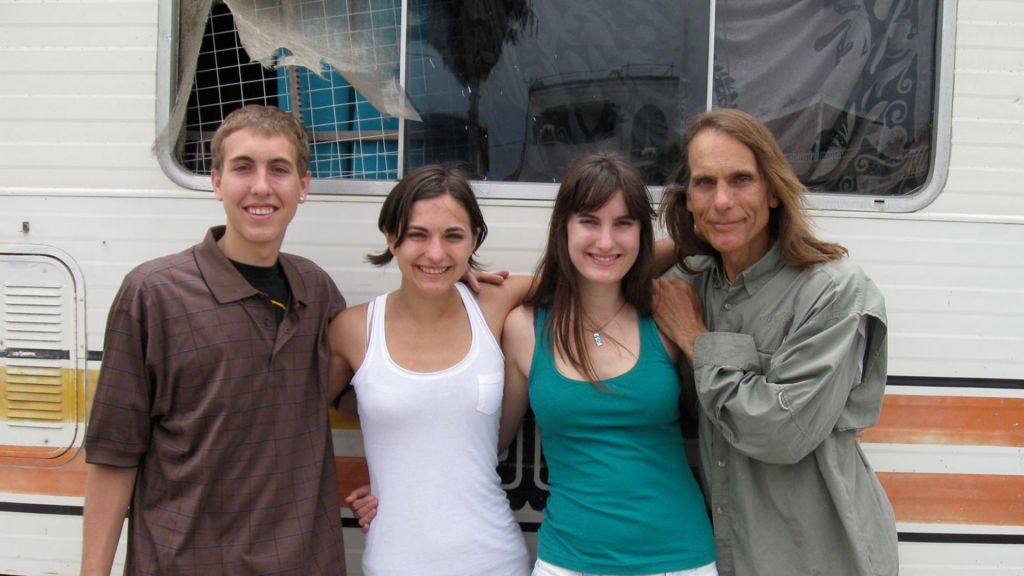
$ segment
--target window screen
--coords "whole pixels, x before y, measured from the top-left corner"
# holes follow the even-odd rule
[[[319,75],[303,67],[287,66],[272,72],[249,60],[239,41],[230,9],[214,4],[199,56],[179,161],[195,174],[209,173],[209,138],[225,114],[246,102],[272,104],[301,116],[313,138],[312,170],[315,178],[392,180],[408,170],[433,161],[458,163],[478,180],[557,183],[571,160],[591,150],[618,149],[635,163],[650,184],[662,185],[677,160],[679,134],[691,116],[711,106],[742,108],[763,120],[774,131],[799,176],[813,192],[884,196],[906,196],[923,187],[931,169],[934,139],[938,8],[934,2],[863,0],[768,0],[758,3],[718,0],[712,15],[707,1],[667,0],[637,3],[602,0],[568,0],[556,3],[521,0],[407,0],[404,25],[400,0],[313,0],[301,15],[343,28],[376,55],[381,77],[402,78],[406,96],[419,117],[400,119],[382,113],[335,70],[326,65]]]

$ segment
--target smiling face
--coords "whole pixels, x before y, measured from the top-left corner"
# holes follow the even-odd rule
[[[688,150],[690,175],[686,200],[687,209],[692,213],[697,235],[705,239],[721,256],[727,277],[732,281],[745,269],[759,260],[770,249],[771,239],[768,225],[772,208],[778,207],[778,198],[769,189],[769,185],[760,170],[753,153],[748,147],[732,136],[714,129],[705,129],[697,134],[691,142]]]
[[[268,266],[275,264],[288,225],[294,217],[299,203],[303,202],[308,192],[311,177],[308,171],[301,175],[297,170],[295,146],[285,136],[266,136],[249,129],[241,129],[229,135],[224,141],[223,168],[212,172],[212,180],[216,198],[222,202],[227,218],[226,234],[218,242],[227,258],[248,264]]]
[[[416,289],[433,294],[444,293],[466,273],[475,247],[475,235],[470,223],[470,218],[465,208],[449,194],[416,201],[412,206],[402,242],[398,244],[396,237],[388,235],[388,244],[402,274],[402,288]]]
[[[568,249],[569,255],[580,281],[598,284],[620,283],[638,258],[640,242],[640,223],[630,215],[621,191],[614,194],[603,206],[592,212],[573,212],[567,221]]]

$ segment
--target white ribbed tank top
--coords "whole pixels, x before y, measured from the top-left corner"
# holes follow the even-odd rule
[[[457,287],[470,321],[472,341],[468,354],[450,368],[430,373],[411,372],[394,363],[387,349],[385,334],[386,294],[374,299],[366,316],[369,334],[365,359],[353,378],[372,489],[380,505],[367,537],[362,564],[366,576],[524,576],[530,574],[529,557],[521,531],[513,517],[496,471],[498,431],[503,385],[504,357],[470,290],[458,282]]]

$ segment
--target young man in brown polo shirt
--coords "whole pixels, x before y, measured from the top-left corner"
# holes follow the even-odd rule
[[[127,574],[345,574],[345,567],[331,433],[326,407],[329,351],[324,333],[329,322],[346,304],[329,276],[311,261],[279,252],[287,227],[309,191],[308,145],[302,125],[275,108],[245,107],[229,115],[213,138],[213,188],[227,215],[227,225],[211,228],[204,241],[183,252],[144,263],[127,275],[109,314],[102,367],[86,437],[87,471],[82,574],[109,574],[126,511],[131,504]]]

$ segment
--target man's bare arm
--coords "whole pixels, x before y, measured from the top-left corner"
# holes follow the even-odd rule
[[[133,492],[137,471],[136,467],[125,468],[89,463],[87,471],[83,520],[83,546],[81,574],[91,576],[109,576],[128,508]]]

